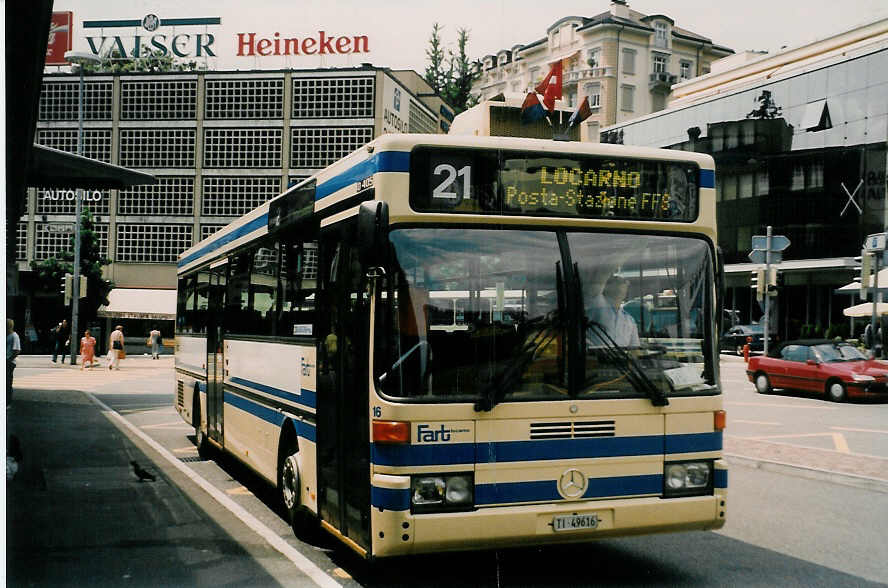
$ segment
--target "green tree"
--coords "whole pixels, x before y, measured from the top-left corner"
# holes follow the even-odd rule
[[[89,325],[97,316],[98,307],[108,304],[107,297],[113,286],[112,282],[102,277],[102,267],[111,263],[110,259],[102,256],[99,249],[99,242],[92,213],[89,208],[83,207],[81,217],[81,247],[80,274],[87,278],[87,294],[81,301],[79,309],[79,327]],[[69,249],[45,260],[31,262],[31,267],[35,271],[40,288],[44,291],[58,291],[66,272],[73,274],[74,246],[74,235],[72,234],[69,243]]]
[[[148,47],[142,46],[138,57],[122,55],[117,50],[113,51],[99,63],[84,65],[84,71],[88,73],[117,73],[140,72],[151,72],[156,73],[176,71],[193,71],[206,69],[205,65],[193,60],[188,61],[178,60],[168,53],[160,50],[152,50]]]
[[[478,103],[478,97],[471,94],[471,88],[475,75],[472,61],[468,58],[466,50],[469,39],[469,34],[467,29],[462,28],[457,31],[457,53],[450,52],[448,81],[444,89],[444,99],[457,109],[457,114]]]
[[[438,94],[459,113],[476,104],[478,100],[471,93],[472,82],[475,78],[473,63],[467,56],[467,47],[469,39],[469,33],[467,29],[458,29],[457,46],[456,52],[449,50],[445,53],[441,38],[441,27],[438,23],[434,23],[426,54],[428,62],[425,72],[424,78],[434,90]]]
[[[444,50],[441,44],[440,32],[441,28],[438,23],[434,23],[431,35],[429,39],[429,46],[426,51],[428,62],[424,76],[425,81],[431,86],[435,93],[441,94],[448,80],[448,75],[445,71],[445,57]]]

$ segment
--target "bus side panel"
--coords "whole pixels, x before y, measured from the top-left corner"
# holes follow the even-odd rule
[[[278,452],[282,426],[288,415],[296,415],[313,420],[315,408],[313,384],[303,373],[305,364],[313,364],[314,348],[270,342],[226,340],[224,377],[225,393],[224,418],[224,436],[226,449],[273,484],[277,482]],[[296,422],[299,436],[314,432],[307,427]]]
[[[199,389],[205,392],[206,382],[206,338],[202,336],[195,336],[178,334],[176,338],[175,366],[176,370],[176,395],[175,406],[177,411],[186,423],[190,425],[195,424],[193,411],[195,390]],[[205,400],[200,402],[202,411],[205,404]]]

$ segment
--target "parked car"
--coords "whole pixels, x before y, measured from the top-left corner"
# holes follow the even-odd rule
[[[766,394],[777,388],[811,391],[822,395],[826,398],[838,402],[850,397],[888,396],[888,363],[869,358],[856,347],[847,342],[823,339],[787,341],[767,356],[758,356],[750,358],[747,368],[747,376],[759,393]]]
[[[750,324],[746,325],[736,325],[727,330],[722,336],[720,340],[720,350],[731,351],[741,356],[743,352],[743,347],[747,341],[747,337],[753,337],[750,346],[750,351],[763,351],[764,347],[764,333],[763,326],[758,324]]]

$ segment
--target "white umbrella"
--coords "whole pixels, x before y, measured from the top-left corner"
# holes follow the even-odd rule
[[[860,288],[860,283],[855,281],[845,285],[835,290],[836,293],[841,294],[855,294],[859,292]],[[885,291],[888,287],[888,267],[879,271],[878,273],[879,291]],[[873,280],[871,278],[868,285],[872,287]]]
[[[843,309],[843,313],[845,316],[858,318],[871,317],[873,310],[873,303],[869,302],[859,304]],[[877,303],[877,315],[883,315],[888,314],[888,303],[882,302]]]

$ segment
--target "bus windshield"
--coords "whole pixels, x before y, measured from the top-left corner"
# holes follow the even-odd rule
[[[374,373],[380,392],[392,398],[419,401],[467,402],[489,397],[495,401],[550,400],[560,398],[607,398],[682,395],[717,392],[711,328],[712,304],[712,261],[709,247],[701,238],[571,231],[450,228],[411,228],[391,231],[393,262],[386,279],[380,281],[376,294]]]

